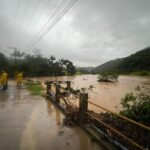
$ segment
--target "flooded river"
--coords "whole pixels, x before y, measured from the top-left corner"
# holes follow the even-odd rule
[[[0,90],[0,150],[49,150],[105,150],[106,148],[94,142],[88,134],[84,132],[81,128],[77,127],[71,128],[64,127],[62,124],[63,118],[64,117],[57,108],[54,107],[49,100],[45,100],[45,99],[39,96],[31,96],[27,90],[23,89],[17,89],[14,82],[10,80],[8,90],[4,92],[5,91]],[[115,106],[120,107],[120,99],[128,92],[133,92],[137,86],[141,87],[142,91],[148,94],[150,93],[150,78],[142,77],[124,76],[120,76],[118,83],[97,83],[97,75],[82,75],[84,76],[65,77],[57,78],[57,80],[69,80],[73,82],[72,86],[75,88],[90,87],[88,86],[93,85],[94,87],[93,91],[89,92],[89,99],[94,102],[111,110],[115,111],[119,110]],[[47,80],[54,80],[51,78],[36,78],[44,83]],[[92,107],[93,111],[98,111],[96,108]],[[75,99],[73,103],[78,103]]]
[[[48,78],[37,78],[41,81],[50,80],[69,80],[73,82],[72,87],[76,89],[84,88],[88,88],[91,84],[94,87],[92,91],[89,91],[89,100],[99,105],[114,111],[118,112],[121,108],[120,103],[121,99],[125,96],[126,93],[133,92],[135,93],[136,92],[135,88],[140,87],[141,91],[147,94],[150,94],[150,77],[146,77],[130,76],[120,76],[118,80],[119,81],[115,83],[97,82],[97,75],[82,75],[80,76],[66,77]],[[100,111],[97,108],[89,106],[92,110],[96,111]],[[78,102],[73,102],[76,103]]]
[[[78,127],[70,128],[65,127],[62,125],[63,117],[59,110],[52,105],[50,101],[43,98],[39,96],[31,96],[27,90],[23,89],[17,89],[14,82],[9,82],[9,86],[8,90],[4,92],[0,89],[0,150],[105,150],[106,148],[94,142],[88,134]]]

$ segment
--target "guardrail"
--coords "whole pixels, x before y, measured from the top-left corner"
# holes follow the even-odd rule
[[[95,120],[98,124],[97,126],[104,134],[105,136],[107,133],[107,136],[106,136],[109,140],[117,145],[116,142],[120,144],[122,146],[119,146],[119,147],[123,149],[123,147],[128,149],[135,150],[141,150],[150,149],[150,144],[148,140],[146,138],[145,141],[140,141],[132,136],[132,135],[136,135],[140,136],[137,132],[141,131],[140,135],[146,135],[150,140],[150,127],[135,121],[122,115],[118,114],[92,102],[88,100],[88,93],[82,92],[78,95],[76,95],[79,99],[79,107],[78,109],[80,120],[86,120],[87,118],[91,118]],[[63,85],[64,83],[66,84],[66,88],[63,88],[60,86],[61,82],[59,81],[55,82],[51,81],[50,82],[46,82],[47,88],[47,95],[50,95],[51,93],[52,83],[55,87],[55,99],[56,103],[60,104],[61,94],[61,89],[62,89],[67,92],[73,94],[70,92],[71,86],[70,88],[71,84],[70,81],[63,81]],[[126,129],[127,127],[131,130],[128,131],[123,129],[123,130],[119,128],[119,125],[115,126],[116,125],[111,125],[107,119],[105,122],[105,118],[102,119],[100,114],[97,118],[98,114],[94,116],[88,108],[88,106],[89,104],[94,106],[108,113],[112,118],[111,117],[112,121],[114,116],[114,120],[119,124],[123,123]],[[66,105],[70,105],[66,102],[65,103]],[[130,133],[131,131],[135,133]],[[145,146],[146,144],[146,148]]]

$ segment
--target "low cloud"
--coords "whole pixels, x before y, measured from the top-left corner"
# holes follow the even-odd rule
[[[76,3],[69,11],[55,26],[39,43],[33,46],[33,48],[39,48],[44,56],[54,55],[58,58],[66,58],[71,60],[78,66],[95,66],[103,63],[109,60],[114,59],[120,57],[124,57],[129,55],[141,49],[150,45],[149,38],[150,40],[150,32],[149,28],[150,24],[150,11],[149,7],[150,5],[150,1],[146,0],[145,1],[137,0],[128,0],[124,1],[116,0],[106,0],[108,1],[100,0],[81,0],[83,1],[78,0]],[[49,5],[45,9],[44,13],[42,15],[37,11],[34,12],[34,9],[36,2],[31,1],[29,5],[27,5],[27,1],[23,0],[23,3],[20,3],[18,11],[21,14],[16,14],[16,9],[17,1],[14,3],[10,0],[5,1],[3,0],[0,3],[0,45],[0,51],[3,51],[7,46],[12,45],[11,40],[15,41],[14,42],[14,46],[19,48],[22,52],[26,45],[31,41],[38,31],[39,24],[41,23],[43,19],[47,17],[48,11],[54,5],[55,1],[51,0]],[[44,0],[42,4],[37,5],[39,9],[38,9],[41,13],[43,7],[47,0]],[[15,14],[17,15],[14,22]],[[24,20],[22,18],[24,13]],[[26,9],[27,12],[23,11]]]

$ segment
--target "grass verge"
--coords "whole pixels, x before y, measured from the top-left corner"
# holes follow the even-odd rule
[[[42,92],[43,88],[41,84],[42,83],[37,82],[37,83],[29,81],[27,81],[24,83],[26,88],[30,91],[32,95],[42,95]]]

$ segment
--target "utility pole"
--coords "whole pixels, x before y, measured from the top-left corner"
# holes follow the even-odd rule
[[[13,47],[8,47],[6,48],[14,50],[14,54],[15,62],[15,68],[17,65],[17,48]]]

